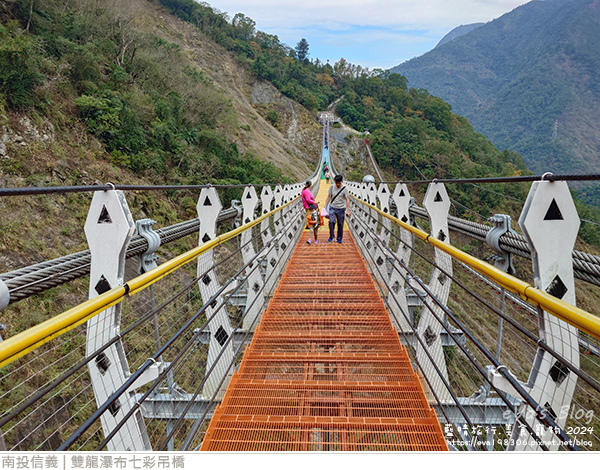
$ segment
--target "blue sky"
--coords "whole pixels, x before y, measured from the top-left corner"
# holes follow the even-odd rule
[[[278,36],[281,42],[294,47],[301,38],[306,38],[310,47],[310,58],[335,63],[342,57],[351,63],[371,68],[389,68],[431,50],[446,33],[459,25],[490,21],[529,1],[519,0],[285,0],[213,0],[207,2],[215,9],[227,13],[231,19],[236,13],[242,13],[255,20],[257,29]]]

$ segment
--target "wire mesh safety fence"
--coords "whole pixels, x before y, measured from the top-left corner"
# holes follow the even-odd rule
[[[296,201],[263,216],[261,223],[251,223],[248,229],[237,229],[235,236],[225,238],[208,251],[199,256],[200,262],[187,264],[162,277],[147,288],[125,296],[119,304],[120,329],[102,340],[102,347],[88,352],[85,323],[53,339],[1,369],[0,389],[2,445],[8,450],[23,451],[128,449],[119,440],[135,421],[146,450],[182,450],[199,445],[212,413],[241,357],[294,244],[301,231],[303,214],[300,203]],[[126,372],[125,383],[115,383],[108,400],[98,401],[88,367],[111,370],[109,349],[118,343],[122,344],[120,362]],[[125,277],[126,287],[137,274],[134,260],[126,264]],[[212,281],[209,298],[202,291],[208,284]],[[259,312],[249,322],[248,312]],[[107,417],[112,419],[112,427],[106,427]]]
[[[462,450],[600,450],[600,363],[597,338],[579,331],[576,355],[560,343],[544,335],[544,323],[553,322],[535,305],[528,303],[462,262],[454,260],[450,269],[436,265],[431,245],[411,235],[396,222],[354,199],[350,228],[375,279],[392,318],[427,391],[429,401],[434,405],[450,447]],[[431,297],[434,278],[450,285],[450,293],[446,305]],[[563,322],[559,324],[560,334],[566,337],[571,328]],[[424,317],[435,320],[437,327],[423,321]]]

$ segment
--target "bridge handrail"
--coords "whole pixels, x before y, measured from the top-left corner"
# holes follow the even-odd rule
[[[127,296],[139,292],[213,248],[237,236],[241,233],[259,224],[266,219],[298,200],[299,195],[292,200],[246,224],[217,237],[187,252],[182,254],[131,280],[121,286],[117,286],[56,316],[5,340],[0,343],[0,370],[20,358],[55,338],[72,330],[108,308],[120,302]]]
[[[89,274],[90,256],[89,250],[83,251],[0,274],[0,281],[4,281],[9,291],[9,303],[16,302],[35,294],[85,275]],[[573,264],[575,277],[591,284],[600,285],[600,256],[573,249]],[[195,218],[190,220],[155,230],[161,239],[161,246],[172,241],[197,232],[200,224],[199,219]],[[448,223],[450,228],[472,238],[482,241],[486,241],[486,235],[491,228],[486,225],[452,216],[448,216]],[[499,244],[505,251],[522,257],[531,258],[531,252],[524,237],[518,234],[506,233],[499,238]],[[148,243],[144,237],[137,235],[132,238],[127,249],[126,259],[147,251]],[[232,207],[221,211],[217,221],[222,222],[235,218],[239,212]],[[412,215],[424,219],[429,219],[426,210],[413,204],[409,209]],[[313,174],[313,188],[318,189],[319,180],[314,178],[319,172]],[[390,201],[390,207],[395,207],[394,201]],[[260,208],[261,200],[256,207]]]
[[[499,269],[483,261],[433,237],[429,234],[400,220],[365,202],[352,195],[351,197],[391,221],[398,226],[408,231],[417,237],[448,254],[453,258],[461,261],[480,273],[489,277],[500,285],[537,305],[547,312],[588,334],[600,340],[600,318],[534,287],[530,284],[506,273]]]

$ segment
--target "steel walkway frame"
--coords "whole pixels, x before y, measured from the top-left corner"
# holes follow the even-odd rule
[[[216,409],[205,435],[201,451],[448,451],[441,427],[416,374],[350,233],[346,232],[343,244],[325,242],[323,234],[319,245],[307,245],[308,231],[301,237],[278,286],[244,355],[238,371],[234,373],[221,404]]]

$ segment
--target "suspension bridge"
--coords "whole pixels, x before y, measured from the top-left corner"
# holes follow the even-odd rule
[[[93,196],[84,229],[90,249],[0,274],[0,304],[5,328],[0,346],[0,450],[13,451],[368,451],[596,451],[600,449],[600,318],[576,306],[576,285],[597,291],[600,281],[600,257],[573,249],[580,222],[566,182],[577,177],[548,175],[512,179],[532,185],[518,222],[523,236],[512,230],[510,217],[498,213],[486,225],[448,215],[452,201],[443,181],[396,182],[348,181],[350,213],[342,243],[328,243],[327,223],[320,231],[319,244],[307,243],[306,214],[299,197],[303,184],[247,186],[134,187],[111,184],[85,187],[0,189],[0,198],[25,198],[37,194],[92,192]],[[197,218],[155,230],[152,219],[135,220],[127,203],[128,192],[168,190],[198,190]],[[19,331],[10,312],[21,301],[85,276],[89,281],[89,299],[50,319]],[[313,193],[322,208],[329,187],[322,168],[337,174],[330,150],[331,114],[323,114],[322,154],[311,180]],[[196,247],[177,256],[169,247],[173,241],[196,237]],[[241,197],[224,208],[219,192],[237,189]],[[488,262],[459,249],[479,242]],[[425,183],[428,187],[419,205],[409,191]],[[514,265],[526,266],[530,279],[516,278]],[[498,179],[463,180],[481,185]]]

